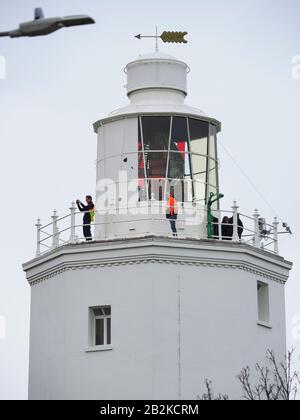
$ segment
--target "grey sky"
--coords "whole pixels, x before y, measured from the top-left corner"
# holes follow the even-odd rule
[[[153,52],[153,41],[138,41],[132,37],[138,33],[152,34],[156,24],[162,30],[188,30],[188,46],[161,46],[161,50],[186,61],[190,66],[188,103],[199,108],[224,123],[220,140],[244,169],[273,206],[278,216],[290,223],[295,236],[283,238],[281,249],[282,255],[296,263],[287,290],[287,327],[289,346],[294,345],[300,354],[300,340],[292,340],[292,318],[300,314],[299,251],[299,219],[300,195],[298,186],[300,149],[298,128],[300,116],[300,81],[292,78],[292,58],[300,53],[299,29],[300,13],[300,0],[192,0],[136,1],[66,0],[62,1],[0,0],[0,31],[16,28],[19,22],[32,19],[34,7],[43,7],[46,15],[88,14],[96,19],[98,25],[62,30],[49,36],[32,39],[13,39],[0,38],[0,55],[5,57],[7,65],[7,80],[0,80],[0,137],[1,213],[2,229],[0,293],[0,316],[6,317],[7,339],[0,341],[0,398],[27,398],[28,345],[30,292],[20,265],[33,256],[35,249],[35,220],[39,216],[47,223],[55,207],[61,216],[67,213],[71,201],[95,190],[96,136],[93,132],[92,123],[127,102],[124,89],[125,77],[122,71],[127,63],[142,53]],[[238,199],[242,212],[251,214],[256,207],[270,220],[275,215],[244,178],[220,146],[221,172],[221,190],[226,195],[222,207],[231,207],[233,199]]]

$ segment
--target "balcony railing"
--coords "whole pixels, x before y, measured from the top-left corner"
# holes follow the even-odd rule
[[[215,218],[213,224],[215,233],[208,239],[206,209],[202,209],[203,219],[201,223],[196,223],[191,219],[179,216],[176,224],[178,232],[176,238],[213,241],[242,243],[265,250],[274,254],[279,254],[279,235],[287,233],[286,231],[279,232],[279,223],[276,217],[271,225],[261,218],[257,210],[250,216],[239,212],[239,208],[235,202],[230,210],[215,210],[213,214]],[[151,211],[155,206],[158,211],[140,216],[126,215],[126,209],[121,209],[112,205],[109,210],[96,211],[95,223],[91,223],[94,241],[105,241],[117,239],[125,239],[140,238],[150,236],[165,237],[169,238],[174,237],[165,214],[165,207],[159,202],[153,201],[149,203],[145,203],[144,208],[149,207]],[[36,257],[68,244],[81,244],[87,240],[82,235],[83,226],[82,221],[83,212],[78,212],[75,203],[71,203],[70,213],[63,217],[58,216],[57,211],[53,211],[52,221],[43,226],[39,218],[36,225],[37,231],[37,244]],[[226,216],[234,222],[225,225],[231,227],[230,236],[226,237],[222,235],[223,225],[222,220]],[[239,218],[243,223],[243,233],[239,237]]]

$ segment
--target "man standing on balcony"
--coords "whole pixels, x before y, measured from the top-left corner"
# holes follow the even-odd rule
[[[86,196],[86,201],[87,205],[85,205],[79,200],[76,201],[78,208],[80,212],[84,212],[83,223],[83,232],[84,236],[86,239],[86,241],[92,241],[91,224],[94,220],[94,212],[95,208],[92,197],[90,196]]]
[[[177,229],[176,224],[178,213],[178,207],[177,202],[174,196],[174,191],[171,191],[167,204],[166,215],[167,219],[169,219],[171,227],[171,229],[173,233],[173,237],[178,237]]]

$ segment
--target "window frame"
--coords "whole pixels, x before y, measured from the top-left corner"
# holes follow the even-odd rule
[[[112,337],[111,331],[112,319],[112,313],[110,305],[104,305],[102,306],[95,306],[89,308],[90,314],[90,335],[91,333],[90,340],[90,345],[92,349],[104,349],[112,347],[112,341],[111,337]],[[97,334],[96,330],[97,326],[97,320],[103,320],[103,344],[97,344]],[[108,343],[108,320],[110,320],[110,343]],[[102,310],[102,315],[96,315],[95,312],[99,310]],[[105,309],[109,309],[109,315],[105,314]]]
[[[268,328],[272,328],[271,321],[271,315],[270,286],[269,284],[262,281],[257,281],[257,316],[258,322],[257,320],[258,325]],[[262,295],[260,289],[262,289],[263,287],[265,295]]]

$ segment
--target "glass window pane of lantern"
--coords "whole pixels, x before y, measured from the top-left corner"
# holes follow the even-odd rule
[[[153,198],[158,201],[165,201],[166,180],[157,178],[157,179],[151,178],[148,183],[149,199]]]
[[[190,179],[186,179],[184,182],[184,201],[185,203],[189,203],[193,202],[194,196],[193,181]]]
[[[216,159],[216,141],[217,131],[216,126],[215,126],[211,124],[210,127],[210,138],[209,151],[209,155],[212,159]]]
[[[144,156],[142,152],[139,152],[138,155],[138,170],[139,178],[140,180],[144,180],[145,176],[145,167]]]
[[[209,159],[209,170],[208,183],[212,186],[217,187],[217,162],[213,159]]]
[[[192,161],[192,165],[194,178],[196,177],[194,176],[201,175],[199,174],[206,176],[207,168],[207,158],[202,156],[196,155],[192,155],[191,157]]]
[[[165,178],[166,176],[167,163],[168,153],[166,152],[145,152],[145,162],[147,177],[148,179],[153,178]]]
[[[191,170],[190,155],[187,153],[180,153],[170,152],[169,159],[168,179],[191,179]]]
[[[163,150],[168,151],[169,147],[170,127],[171,117],[158,117],[152,116],[154,117],[142,117],[142,125],[143,133],[144,147],[145,151],[151,150],[152,151],[158,151]]]
[[[186,154],[185,157],[185,164],[184,175],[186,180],[191,180],[192,176],[191,169],[191,156],[190,154]]]
[[[206,200],[206,193],[207,171],[207,158],[202,156],[196,155],[192,155],[192,163],[193,171],[194,187],[195,197],[197,201]]]
[[[138,129],[138,183],[139,201],[147,201],[147,189],[145,179],[145,162],[144,158],[143,147],[141,131],[141,125],[140,120],[139,118]]]
[[[191,146],[190,146],[192,154],[193,153],[195,153],[203,155],[207,155],[209,131],[209,124],[206,122],[198,120],[193,119],[189,119],[190,133]]]
[[[218,187],[217,168],[217,162],[213,159],[209,159],[209,166],[210,170],[209,171],[209,175],[208,180],[209,178],[208,192],[208,196],[212,193],[216,194],[218,191]],[[216,210],[219,208],[219,202],[215,202],[212,208]]]
[[[188,162],[189,160],[189,156],[184,153],[182,153],[170,152],[169,159],[168,179],[184,179],[185,175],[186,158]]]
[[[174,117],[173,119],[172,130],[171,139],[170,150],[172,151],[184,153],[189,151],[188,146],[188,134],[187,119],[182,117]]]
[[[145,169],[144,154],[141,152],[139,152],[138,155],[138,172],[139,176],[138,183],[139,201],[147,201],[147,188],[145,178]]]
[[[205,174],[201,174],[203,175],[196,175],[194,178],[194,192],[196,201],[203,201],[203,204],[205,204],[206,200],[206,189],[207,191],[206,182],[206,178]]]

